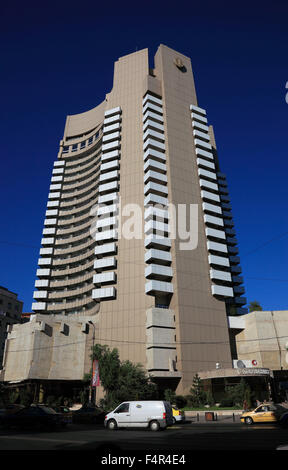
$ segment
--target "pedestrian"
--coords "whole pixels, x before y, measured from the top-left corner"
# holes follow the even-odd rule
[[[247,401],[245,400],[244,399],[243,405],[243,409],[246,411],[248,407]]]

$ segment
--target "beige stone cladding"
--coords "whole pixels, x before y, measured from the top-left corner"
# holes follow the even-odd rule
[[[188,393],[195,373],[214,369],[217,362],[225,369],[232,366],[224,291],[233,296],[232,279],[225,266],[212,270],[207,245],[207,226],[222,222],[219,218],[203,215],[201,183],[208,187],[207,192],[219,201],[209,206],[221,212],[219,187],[210,182],[211,172],[207,172],[210,162],[204,151],[208,134],[203,133],[198,122],[197,133],[193,134],[191,114],[199,112],[190,58],[161,44],[155,56],[153,70],[149,65],[148,49],[144,49],[122,57],[115,62],[113,88],[99,105],[87,112],[67,117],[64,135],[52,175],[37,276],[34,309],[37,313],[87,316],[96,315],[98,325],[96,341],[118,349],[121,359],[143,364],[147,371],[165,382],[166,389],[178,383],[177,393]],[[154,220],[146,205],[147,201],[154,203],[160,200],[171,204],[178,210],[179,205],[185,205],[188,213],[191,204],[197,207],[198,213],[191,221],[198,238],[197,245],[190,250],[181,249],[179,233],[176,239],[167,237],[158,246],[155,240],[148,241],[147,233],[155,234]],[[99,202],[104,203],[104,215],[96,239],[91,234],[91,210]],[[129,237],[122,231],[129,226],[136,208],[140,209],[140,218],[134,222],[134,234],[139,228],[139,236]],[[226,255],[213,257],[216,264],[225,261],[229,267],[227,247],[218,243],[218,249],[226,250]],[[203,155],[205,169],[196,167],[199,153]],[[215,289],[219,294],[213,295],[211,275],[218,276]],[[213,149],[216,145],[211,126],[209,132]],[[113,206],[119,196],[120,203],[118,210]],[[168,228],[166,220],[162,227]],[[200,185],[200,174],[204,175]],[[214,179],[217,170],[214,165]]]
[[[180,204],[197,204],[199,208],[198,219],[199,228],[197,249],[191,250],[179,250],[179,240],[175,240],[172,246],[172,263],[174,271],[174,292],[170,306],[175,312],[176,322],[177,365],[182,374],[182,380],[178,388],[179,392],[188,391],[195,373],[202,370],[214,369],[217,361],[224,367],[231,367],[231,356],[230,352],[225,303],[214,298],[211,294],[211,282],[209,276],[205,230],[204,224],[202,220],[200,190],[197,175],[197,169],[189,109],[190,104],[197,104],[190,59],[161,44],[155,57],[155,73],[162,82],[163,100],[165,107],[167,139],[167,155],[168,183],[170,190],[170,202],[176,206]],[[184,65],[185,73],[178,69],[174,62],[176,58],[180,58]]]
[[[284,311],[258,311],[252,312],[245,316],[245,328],[237,334],[236,338],[238,358],[240,360],[254,361],[253,366],[267,368],[271,370],[288,370],[288,310]]]
[[[80,316],[44,315],[38,314],[31,316],[30,321],[21,325],[15,325],[9,331],[4,354],[4,368],[1,373],[1,379],[6,382],[21,381],[32,379],[55,380],[77,380],[82,381],[85,373],[89,372],[91,365],[90,356],[91,352],[93,329],[88,323],[89,319],[95,323],[95,317]]]
[[[129,359],[136,363],[140,361],[146,368],[146,309],[153,305],[153,299],[145,295],[144,256],[144,243],[142,233],[140,239],[120,237],[118,241],[117,266],[117,299],[100,303],[99,338],[103,344],[108,344],[111,348],[117,347],[120,353],[121,359]],[[123,213],[121,221],[123,227],[132,214],[129,214],[129,204],[136,205],[143,209],[144,190],[143,173],[142,108],[143,84],[149,74],[148,55],[149,50],[145,49],[121,58],[115,63],[113,89],[106,97],[107,101],[107,109],[121,107],[122,115],[120,173],[120,189],[119,194],[122,208],[127,207],[127,217]]]

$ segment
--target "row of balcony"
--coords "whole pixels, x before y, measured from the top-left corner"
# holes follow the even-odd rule
[[[238,257],[234,256],[237,252],[235,236],[230,211],[230,201],[226,182],[222,178],[221,173],[217,173],[216,164],[214,158],[213,149],[210,140],[206,111],[198,106],[192,105],[190,106],[197,167],[202,200],[202,205],[206,236],[207,240],[208,260],[210,268],[210,278],[212,282],[211,290],[213,295],[222,300],[229,302],[247,303],[245,298],[239,301],[237,296],[243,292],[237,286],[234,291],[234,277],[241,273],[241,269],[238,265],[240,261]]]
[[[145,277],[147,281],[145,285],[145,293],[154,296],[173,295],[173,286],[172,282],[173,272],[171,265],[172,259],[170,251],[171,241],[168,237],[169,232],[168,211],[164,208],[168,206],[168,196],[166,158],[165,152],[166,148],[165,141],[163,110],[163,106],[162,99],[149,92],[143,97],[143,131],[144,189],[145,225],[144,229],[145,237],[145,246],[146,250],[145,257]],[[163,209],[153,206],[162,205]]]
[[[49,224],[49,218],[58,214],[58,209],[47,209],[45,216],[48,217],[44,222],[43,237],[41,241],[42,248],[40,250],[40,254],[42,257],[38,259],[38,265],[39,267],[36,272],[36,277],[42,276],[34,282],[37,289],[43,289],[45,286],[47,290],[49,286],[49,279],[51,271],[52,258],[46,256],[48,255],[53,256],[53,246],[56,238],[49,235],[56,235],[56,226],[57,219],[52,217],[53,224],[52,222],[53,227],[47,227]],[[65,160],[59,160],[54,162],[52,173],[50,189],[48,200],[52,197],[53,201],[58,205],[60,200],[63,178],[65,167]],[[32,310],[37,312],[46,310],[46,302],[32,302]],[[39,298],[46,298],[48,295],[48,291],[39,290],[33,292],[33,297],[36,301]],[[51,207],[51,205],[47,207]]]
[[[144,216],[145,224],[144,228],[145,242],[145,276],[146,280],[145,287],[145,293],[155,297],[156,304],[159,298],[168,300],[173,294],[173,280],[172,257],[170,252],[171,242],[169,235],[169,225],[167,177],[163,107],[162,99],[149,92],[143,98],[143,124],[144,178]],[[149,309],[146,313],[147,317],[146,326],[147,368],[157,375],[173,370],[172,365],[175,361],[176,356],[174,311],[167,309],[159,308]]]
[[[82,260],[89,259],[90,253],[89,249],[94,244],[91,240],[82,247],[75,247],[73,251],[76,257],[70,257],[61,259],[56,263],[54,256],[54,248],[58,223],[62,221],[62,225],[67,225],[65,219],[59,221],[59,212],[60,202],[64,194],[64,184],[67,178],[65,180],[65,168],[72,165],[69,160],[61,159],[54,163],[49,191],[47,207],[44,224],[43,235],[41,242],[40,257],[38,263],[38,268],[36,274],[38,278],[35,283],[35,286],[38,290],[34,292],[34,300],[48,298],[49,286],[51,277],[56,270],[51,268],[58,263],[60,268],[59,272],[64,273],[73,272],[79,270],[85,271]],[[75,210],[73,214],[67,214],[71,223],[75,224],[75,228],[69,230],[69,233],[74,241],[76,232],[85,232],[84,237],[89,235],[89,211],[94,202],[90,198],[85,206]],[[83,167],[83,182],[75,183],[73,187],[85,184],[87,186],[89,174],[94,171],[91,165],[91,158],[95,159],[95,151],[94,158],[92,154],[85,158],[81,164]],[[98,130],[93,136],[89,136],[86,142],[87,146],[94,144],[92,148],[96,148],[99,143],[100,132]],[[50,303],[34,302],[32,308],[36,311],[42,311],[50,308]],[[84,146],[82,142],[78,144],[74,143],[70,151],[82,150]],[[58,231],[64,232],[68,229],[64,229]],[[76,173],[72,180],[79,175]],[[89,159],[88,165],[84,162]],[[79,163],[77,159],[76,170]],[[95,179],[94,174],[90,178]],[[69,267],[63,265],[69,263]],[[73,200],[72,204],[76,204]],[[68,170],[67,174],[71,173]],[[89,299],[85,302],[89,302]]]
[[[61,142],[61,145],[62,155],[68,154],[72,154],[75,152],[83,151],[90,147],[94,144],[98,142],[100,137],[101,137],[101,129],[97,128],[99,129],[91,135],[87,134],[87,138],[83,139],[84,140],[75,138],[74,142],[70,144],[69,145],[66,139],[66,142]],[[79,140],[76,143],[75,140]]]
[[[97,244],[94,253],[96,257],[94,264],[94,269],[96,273],[93,277],[93,281],[95,288],[92,292],[92,299],[99,301],[115,299],[117,291],[113,284],[117,284],[117,277],[116,272],[117,264],[117,260],[115,256],[111,256],[117,254],[117,225],[118,221],[117,212],[117,204],[119,188],[119,181],[120,177],[119,170],[120,166],[119,164],[121,144],[121,131],[122,113],[120,107],[116,107],[105,112],[103,131],[102,150],[99,181],[99,189],[98,206],[95,214],[97,218],[95,226],[96,231],[94,237]]]

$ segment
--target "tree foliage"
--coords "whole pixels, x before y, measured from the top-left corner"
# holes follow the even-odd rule
[[[259,302],[255,300],[254,301],[250,301],[249,308],[248,306],[249,312],[257,311],[261,311],[263,310]]]
[[[226,398],[231,401],[233,405],[240,406],[246,401],[247,407],[250,408],[252,403],[251,401],[252,397],[251,389],[250,388],[243,378],[242,377],[240,381],[238,384],[229,386],[226,387]]]
[[[201,406],[206,400],[206,394],[204,390],[203,384],[198,374],[196,373],[193,378],[192,385],[190,389],[190,400],[194,407],[195,406]]]
[[[110,350],[107,345],[103,345],[95,344],[92,354],[92,358],[99,360],[99,368],[100,380],[105,392],[105,398],[101,404],[106,408],[113,408],[122,401],[129,400],[152,399],[158,398],[158,392],[157,387],[146,374],[141,364],[133,364],[130,360],[120,361],[119,354],[117,349]]]
[[[175,391],[174,391],[170,389],[165,389],[164,394],[164,396],[165,400],[173,404],[175,401],[176,394]]]

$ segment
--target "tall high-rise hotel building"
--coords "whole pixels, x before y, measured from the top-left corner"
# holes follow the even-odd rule
[[[233,367],[228,319],[230,315],[245,313],[241,272],[229,197],[225,175],[220,170],[214,137],[208,114],[197,101],[190,59],[162,44],[157,50],[153,69],[149,69],[148,50],[144,49],[121,58],[115,63],[113,88],[102,103],[87,112],[67,117],[64,134],[52,174],[35,285],[33,309],[35,313],[75,315],[86,315],[97,325],[96,342],[119,348],[120,358],[142,363],[147,371],[167,387],[178,386],[178,391],[188,391],[196,372],[215,369],[216,362],[227,368]],[[185,228],[193,232],[190,249],[178,230],[179,213],[185,207]],[[175,209],[177,216],[172,237],[170,205]]]

